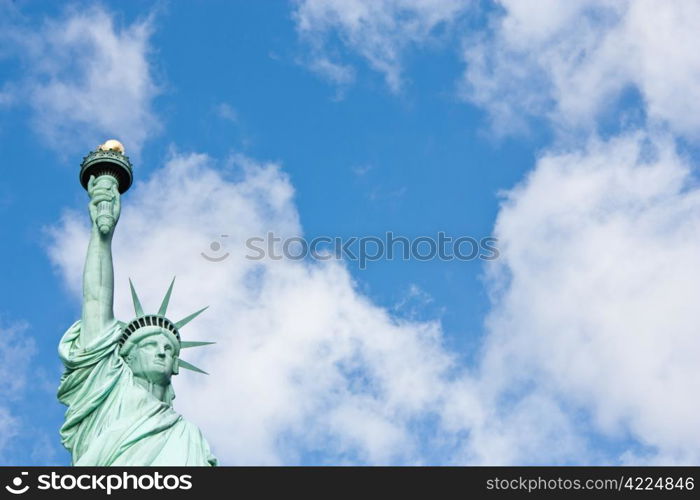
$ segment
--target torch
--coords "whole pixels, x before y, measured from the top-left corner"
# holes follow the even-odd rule
[[[124,193],[130,188],[133,179],[132,166],[122,144],[116,140],[108,140],[86,156],[81,163],[80,176],[81,185],[87,190],[90,177],[95,176],[95,185],[111,189],[115,183],[120,194]],[[115,221],[112,215],[110,201],[101,201],[97,207],[96,223],[101,232],[105,235],[113,226]]]

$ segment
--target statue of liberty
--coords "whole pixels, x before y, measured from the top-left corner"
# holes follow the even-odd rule
[[[165,316],[174,281],[170,285],[157,314],[145,314],[132,283],[129,279],[136,317],[127,323],[115,320],[113,310],[114,284],[111,242],[120,213],[120,195],[130,187],[132,178],[131,164],[120,142],[111,139],[83,159],[80,178],[90,197],[89,207],[92,229],[84,270],[82,316],[64,334],[59,345],[59,354],[65,368],[58,391],[58,399],[68,407],[60,432],[63,444],[71,452],[73,465],[84,466],[197,466],[218,465],[199,429],[173,410],[172,402],[175,397],[170,378],[183,368],[206,373],[179,358],[181,349],[209,344],[209,342],[187,342],[180,339],[180,329],[204,310],[200,310],[175,323]]]

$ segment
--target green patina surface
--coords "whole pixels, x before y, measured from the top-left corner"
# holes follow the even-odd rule
[[[82,317],[65,332],[59,344],[59,355],[65,367],[58,392],[58,399],[68,407],[61,431],[62,442],[71,453],[74,465],[108,466],[113,465],[139,466],[216,465],[217,461],[200,430],[177,413],[172,406],[174,394],[170,378],[183,368],[202,373],[206,372],[179,358],[181,349],[211,344],[207,342],[189,342],[181,340],[180,329],[204,310],[200,310],[179,321],[171,321],[165,316],[173,287],[172,282],[157,313],[145,314],[132,284],[131,291],[136,317],[127,323],[116,320],[113,313],[114,281],[111,244],[120,213],[120,196],[131,186],[131,165],[120,144],[109,140],[106,145],[119,147],[99,148],[86,156],[81,167],[81,182],[90,196],[89,210],[92,227],[83,276],[83,300]]]

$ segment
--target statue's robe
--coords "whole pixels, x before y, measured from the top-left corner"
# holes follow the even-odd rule
[[[72,454],[74,466],[200,466],[217,465],[217,461],[199,429],[173,410],[172,406],[161,401],[136,382],[130,369],[118,352],[118,344],[123,323],[116,321],[88,345],[81,345],[81,323],[80,319],[67,330],[60,342],[59,355],[66,368],[58,392],[58,399],[68,407],[60,432],[63,444]]]

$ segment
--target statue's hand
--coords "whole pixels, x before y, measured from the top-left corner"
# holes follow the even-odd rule
[[[120,194],[118,190],[116,180],[110,176],[101,176],[97,179],[93,176],[91,176],[88,183],[88,193],[90,197],[89,210],[91,219],[93,223],[93,227],[97,228],[104,235],[109,235],[113,232],[120,215]]]

